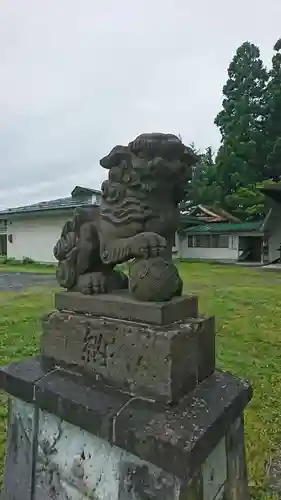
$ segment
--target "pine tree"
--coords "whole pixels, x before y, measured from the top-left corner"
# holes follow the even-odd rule
[[[235,191],[231,194],[226,196],[226,202],[230,212],[235,215],[239,218],[246,220],[260,220],[264,218],[267,213],[269,209],[268,203],[268,199],[261,192],[261,188],[266,187],[274,182],[271,180],[264,180],[264,181],[255,185],[251,185],[240,187]]]
[[[272,67],[269,73],[269,79],[267,87],[267,97],[268,113],[266,125],[267,156],[265,170],[265,177],[274,179],[275,180],[279,180],[281,173],[281,39],[279,39],[274,46],[275,53],[272,59]]]
[[[265,161],[264,141],[262,140],[266,109],[265,105],[266,87],[268,76],[267,72],[260,57],[260,52],[258,47],[249,42],[245,42],[238,49],[228,69],[228,79],[223,89],[223,108],[217,116],[215,122],[221,133],[221,145],[216,159],[218,180],[222,187],[222,204],[226,205],[226,196],[231,195],[242,186],[253,185],[263,179],[263,169]]]
[[[200,204],[212,206],[216,206],[220,203],[221,193],[221,189],[217,181],[217,177],[216,166],[214,160],[214,154],[210,145],[204,152],[199,154],[200,160],[195,167],[192,181],[188,190],[188,196],[189,204],[193,206]]]

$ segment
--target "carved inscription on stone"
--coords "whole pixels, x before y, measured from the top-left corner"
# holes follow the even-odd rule
[[[100,363],[101,366],[107,366],[107,360],[108,354],[107,352],[108,344],[101,333],[94,333],[92,332],[89,324],[87,324],[86,329],[84,336],[84,344],[82,349],[82,353],[81,360],[87,363],[96,362]]]
[[[195,388],[199,374],[201,381],[213,372],[213,353],[210,362],[207,354],[203,354],[199,360],[198,352],[201,348],[201,341],[198,336],[197,320],[172,325],[160,326],[104,317],[87,316],[80,314],[71,314],[67,311],[55,311],[44,322],[44,333],[42,339],[42,353],[45,358],[55,359],[58,365],[71,364],[83,369],[85,373],[100,377],[104,381],[132,394],[152,398],[166,402],[177,402],[182,396]],[[203,335],[213,335],[212,324],[202,328]],[[203,374],[201,365],[210,367]],[[209,320],[203,319],[199,321],[204,323]]]

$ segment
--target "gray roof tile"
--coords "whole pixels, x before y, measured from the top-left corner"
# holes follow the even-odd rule
[[[54,200],[46,201],[41,202],[29,205],[12,208],[6,209],[0,211],[0,218],[6,217],[13,214],[17,214],[26,213],[47,211],[56,210],[61,210],[65,209],[85,206],[98,205],[98,202],[94,203],[91,197],[85,199],[70,197],[66,197],[64,198],[59,198]]]

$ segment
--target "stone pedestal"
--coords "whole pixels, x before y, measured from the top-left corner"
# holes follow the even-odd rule
[[[251,386],[230,374],[215,370],[214,331],[214,318],[198,317],[196,297],[181,298],[169,304],[141,304],[138,310],[127,296],[118,310],[112,311],[112,297],[85,297],[68,293],[58,295],[56,299],[57,310],[43,319],[42,356],[29,358],[0,369],[0,387],[9,394],[9,418],[4,483],[1,500],[45,500],[49,499],[72,500],[194,500],[249,500],[244,447],[243,412],[251,396]],[[145,320],[145,314],[149,316],[150,322]]]
[[[213,318],[198,318],[197,297],[177,298],[170,302],[161,304],[140,303],[123,294],[119,296],[107,295],[84,297],[79,294],[61,293],[56,296],[55,303],[58,309],[46,316],[43,321],[42,352],[43,357],[61,366],[71,366],[76,370],[86,373],[95,380],[103,380],[105,384],[112,385],[135,396],[141,396],[168,403],[175,403],[185,394],[196,387],[198,383],[213,372],[215,365],[215,331]]]

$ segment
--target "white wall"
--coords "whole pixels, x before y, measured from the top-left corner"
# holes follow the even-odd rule
[[[180,253],[180,258],[187,259],[193,259],[229,261],[233,260],[234,261],[238,260],[238,236],[229,236],[229,248],[198,248],[188,247],[188,238],[181,239],[179,244],[180,246],[179,255]]]
[[[277,251],[281,244],[281,234],[280,211],[280,205],[272,202],[272,211],[266,226],[266,231],[268,231],[269,258],[269,262],[273,261],[280,257],[280,251]]]
[[[60,235],[63,224],[71,217],[71,212],[63,214],[42,214],[35,216],[12,218],[7,227],[7,233],[12,235],[13,243],[7,242],[7,254],[9,258],[14,258],[21,261],[23,257],[29,257],[35,261],[48,263],[57,262],[53,255],[53,248]],[[176,244],[173,249],[174,257],[190,259],[221,260],[237,261],[238,257],[238,236],[229,236],[229,248],[188,248],[188,238],[180,239],[176,233]],[[281,227],[280,229],[280,243],[281,241]]]
[[[172,249],[172,252],[173,258],[179,258],[180,256],[180,239],[178,234],[176,231],[175,236],[175,244]]]
[[[53,248],[60,235],[63,224],[71,217],[71,213],[67,214],[42,214],[35,216],[13,218],[8,222],[7,233],[12,235],[13,243],[7,242],[7,256],[21,261],[23,257],[29,257],[36,261],[46,263],[57,262],[53,255]]]
[[[7,230],[7,221],[2,219],[0,219],[0,234],[6,234]]]

